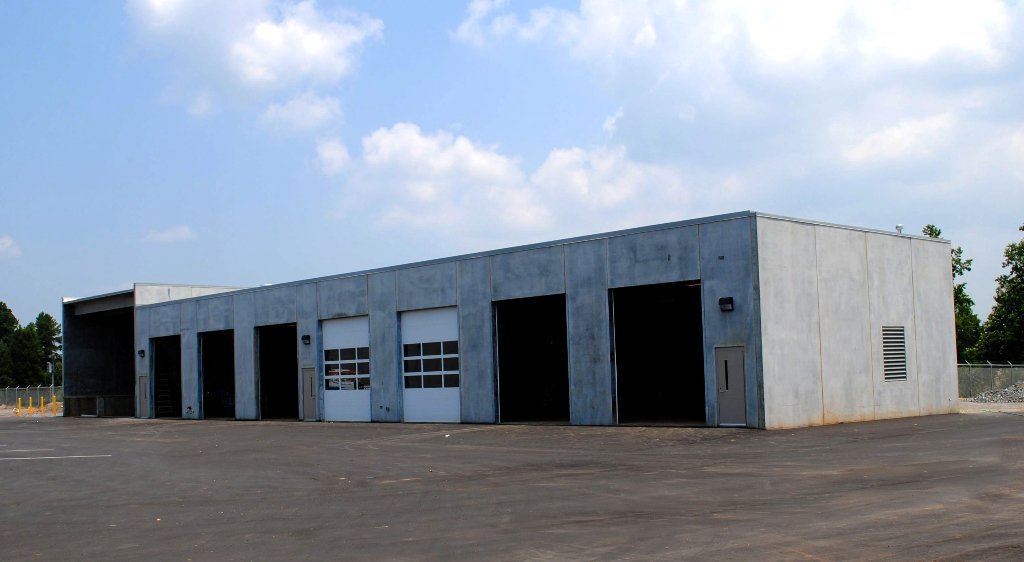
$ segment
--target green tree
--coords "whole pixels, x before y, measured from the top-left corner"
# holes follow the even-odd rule
[[[953,298],[956,330],[957,356],[957,361],[967,361],[973,359],[976,352],[976,347],[981,334],[981,322],[973,309],[974,301],[967,292],[965,282],[957,282],[965,273],[971,271],[973,259],[964,259],[962,247],[958,246],[951,248],[951,271],[954,283]],[[923,234],[932,238],[941,238],[942,231],[936,225],[928,224],[922,230]]]
[[[995,362],[1024,362],[1024,238],[1020,241],[1008,244],[1004,252],[1003,268],[1009,268],[1009,272],[998,276],[996,280],[997,284],[994,306],[984,326],[978,346],[979,351],[985,359]],[[1024,224],[1018,229],[1024,233]]]
[[[16,382],[13,374],[13,370],[10,353],[5,341],[0,341],[0,387],[16,386]]]
[[[42,362],[42,367],[45,371],[47,362],[53,365],[55,375],[60,365],[61,359],[60,351],[62,347],[61,330],[61,326],[52,316],[45,312],[40,312],[35,321],[35,327],[40,344],[43,357]]]
[[[20,323],[11,310],[4,302],[0,302],[0,341],[5,341],[15,332],[20,328]]]
[[[34,324],[30,324],[18,330],[8,338],[7,342],[11,363],[11,376],[14,380],[16,385],[21,386],[49,384],[49,380],[42,365],[42,350]]]
[[[8,342],[13,334],[20,329],[20,325],[17,319],[9,307],[4,302],[0,302],[0,387],[15,386],[15,379]]]

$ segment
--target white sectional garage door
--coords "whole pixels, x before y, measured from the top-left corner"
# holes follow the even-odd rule
[[[370,361],[368,317],[358,317],[322,321],[324,380],[324,409],[325,419],[331,421],[370,421],[371,410],[370,387]]]
[[[405,312],[401,316],[404,396],[404,422],[461,422],[459,351],[457,307]]]

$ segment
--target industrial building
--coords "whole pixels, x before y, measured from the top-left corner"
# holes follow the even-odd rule
[[[64,301],[66,413],[204,419],[478,423],[671,424],[777,429],[958,411],[950,247],[948,241],[749,212],[735,213],[256,288],[143,285],[118,293]]]

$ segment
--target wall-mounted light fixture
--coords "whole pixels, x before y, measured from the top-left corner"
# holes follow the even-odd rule
[[[145,350],[143,349],[139,349],[137,352],[138,357],[140,358],[144,358],[145,356]]]
[[[311,336],[307,334],[308,335],[303,335],[301,336],[301,340],[304,345],[310,345],[311,343]]]
[[[719,299],[718,303],[721,311],[726,312],[734,310],[734,303],[732,297],[724,297]]]

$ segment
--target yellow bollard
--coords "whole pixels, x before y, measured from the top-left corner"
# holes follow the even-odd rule
[[[52,401],[52,405],[53,415],[55,418],[57,415],[57,402],[55,398],[55,396]]]
[[[18,399],[18,405],[16,411],[15,409],[15,413],[16,417],[21,415],[22,405],[22,400],[20,396]]]
[[[33,397],[29,395],[28,400],[28,415],[31,416],[33,415]]]
[[[41,395],[40,400],[40,405],[39,409],[40,413],[41,416],[45,416],[45,397]]]

